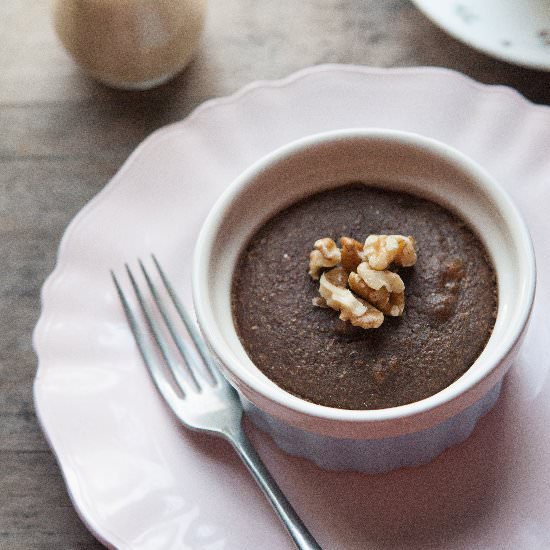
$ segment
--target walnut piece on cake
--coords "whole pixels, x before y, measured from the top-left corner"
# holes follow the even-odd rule
[[[330,238],[324,238],[317,240],[314,244],[314,250],[310,252],[309,269],[309,274],[313,279],[318,280],[321,272],[324,268],[330,268],[339,264],[341,260],[341,253],[334,240]]]
[[[350,272],[355,271],[358,265],[363,262],[362,253],[363,255],[363,244],[354,239],[344,236],[340,238],[341,250],[341,264],[343,268]]]
[[[378,271],[370,269],[367,263],[363,262],[357,268],[357,272],[350,273],[348,280],[349,285],[352,291],[364,298],[381,310],[384,314],[392,316],[399,316],[403,314],[404,308],[404,284],[401,278],[398,274],[388,271]]]
[[[344,321],[348,321],[353,325],[365,329],[379,328],[383,323],[384,319],[384,315],[382,312],[365,300],[357,298],[359,302],[366,307],[365,313],[359,316],[348,316],[346,312],[342,311],[340,314],[339,318]]]
[[[377,328],[384,322],[384,314],[366,301],[356,297],[347,287],[347,283],[348,273],[343,267],[337,267],[326,272],[321,275],[319,291],[328,306],[340,312],[340,319],[344,321],[350,321],[352,325],[367,329],[368,328]]]
[[[407,237],[400,235],[369,235],[366,240],[364,245],[363,258],[373,270],[385,270],[393,263],[398,266],[409,267],[414,265],[417,259],[416,248],[416,242],[412,236]]]

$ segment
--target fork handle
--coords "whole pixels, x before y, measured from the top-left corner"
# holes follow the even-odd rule
[[[299,550],[322,550],[289,502],[263,463],[247,436],[241,428],[238,433],[231,434],[229,440],[239,456],[246,466],[277,513],[295,544]]]

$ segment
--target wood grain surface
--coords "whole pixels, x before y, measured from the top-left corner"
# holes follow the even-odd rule
[[[353,63],[384,67],[425,65],[451,67],[483,82],[510,85],[537,103],[550,104],[550,74],[528,70],[496,61],[457,42],[435,27],[408,0],[210,0],[205,32],[198,54],[188,69],[165,86],[146,92],[117,92],[98,84],[81,73],[59,44],[51,27],[51,6],[47,0],[1,0],[0,9],[0,255],[3,264],[0,273],[0,493],[0,548],[14,550],[55,549],[93,549],[101,547],[80,521],[69,500],[59,470],[34,416],[31,390],[37,362],[31,346],[31,334],[40,310],[40,287],[54,265],[58,243],[68,222],[109,180],[136,145],[153,130],[172,121],[180,120],[205,99],[230,93],[253,80],[283,77],[298,69],[320,63]]]

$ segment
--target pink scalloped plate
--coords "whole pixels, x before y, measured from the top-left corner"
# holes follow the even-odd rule
[[[285,455],[263,434],[248,426],[252,439],[273,474],[323,548],[334,550],[399,549],[546,549],[550,547],[550,355],[547,349],[550,338],[550,108],[533,105],[509,88],[480,85],[458,73],[436,68],[388,69],[330,65],[306,69],[280,81],[254,83],[231,97],[206,102],[185,120],[155,132],[140,145],[108,185],[73,219],[61,243],[56,267],[43,287],[41,316],[33,337],[40,365],[34,387],[37,413],[62,470],[71,499],[83,520],[100,541],[113,548],[234,550],[292,548],[291,542],[248,473],[224,442],[180,429],[153,388],[128,329],[109,277],[109,268],[122,271],[123,263],[155,252],[186,303],[190,306],[190,259],[199,227],[213,202],[229,182],[255,160],[279,146],[305,135],[338,128],[379,127],[412,131],[441,140],[472,157],[494,175],[510,193],[525,216],[536,247],[539,286],[531,326],[518,362],[506,379],[500,400],[466,443],[449,450],[429,465],[378,476],[323,471],[309,462]]]

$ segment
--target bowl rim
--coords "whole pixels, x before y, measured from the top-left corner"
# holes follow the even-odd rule
[[[284,410],[311,418],[324,421],[357,424],[376,424],[402,420],[424,415],[458,400],[462,396],[479,385],[497,369],[515,349],[524,334],[533,306],[536,283],[536,270],[534,250],[530,235],[522,216],[508,194],[485,169],[460,151],[433,138],[406,131],[377,128],[348,128],[313,134],[293,141],[267,154],[255,162],[234,179],[218,199],[203,222],[195,248],[192,270],[192,287],[193,301],[199,326],[211,350],[219,360],[230,381],[241,390],[248,390],[245,396],[264,412],[266,400],[271,405],[268,415],[273,413],[273,407],[281,413],[275,415],[285,420]],[[435,155],[453,165],[469,176],[490,198],[521,244],[518,248],[524,268],[524,276],[521,281],[525,299],[520,303],[515,321],[507,339],[500,342],[491,357],[485,358],[485,364],[467,377],[462,376],[441,391],[424,399],[407,404],[389,408],[363,410],[341,409],[309,402],[291,394],[268,380],[252,376],[236,357],[227,350],[208,301],[208,265],[216,234],[236,198],[250,186],[258,175],[291,156],[309,148],[337,140],[371,139],[402,143]],[[476,399],[462,403],[461,410],[474,403]],[[443,420],[460,411],[455,410],[444,415]],[[429,424],[440,424],[440,418]],[[261,398],[256,401],[250,394]]]

